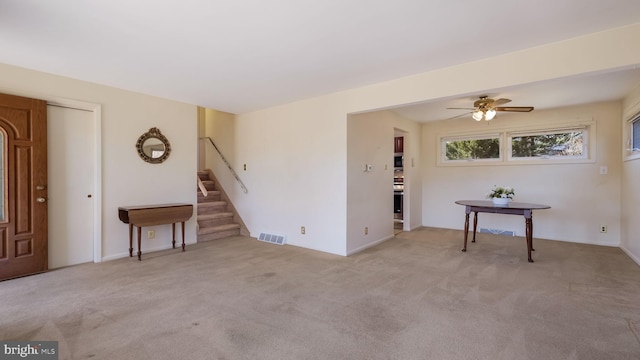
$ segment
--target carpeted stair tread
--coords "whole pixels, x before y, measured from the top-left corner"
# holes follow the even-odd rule
[[[240,229],[240,225],[236,223],[231,223],[233,224],[228,224],[220,225],[212,227],[200,228],[198,231],[198,235],[208,234],[230,230]]]
[[[216,219],[228,217],[233,217],[233,213],[231,212],[218,212],[220,213],[204,214],[197,215],[197,219],[200,220]]]

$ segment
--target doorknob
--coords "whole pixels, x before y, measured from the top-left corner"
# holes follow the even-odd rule
[[[46,202],[46,199],[43,197],[38,197],[36,200],[37,202],[42,203]]]

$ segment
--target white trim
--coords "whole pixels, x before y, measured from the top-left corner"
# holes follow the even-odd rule
[[[633,115],[624,121],[623,136],[627,138],[623,140],[623,161],[628,161],[633,160],[640,159],[640,151],[632,149],[633,131],[633,126],[635,122],[640,122],[640,112]]]
[[[512,137],[516,136],[531,136],[540,135],[553,134],[565,132],[569,132],[583,130],[588,130],[589,126],[588,124],[583,124],[579,125],[566,127],[550,128],[545,128],[537,130],[525,130],[507,131],[507,135]]]
[[[620,248],[623,252],[631,258],[636,264],[640,266],[640,257],[639,257],[635,255],[629,250],[625,247],[621,245]]]
[[[533,126],[514,127],[502,126],[490,132],[455,132],[438,134],[437,151],[437,166],[499,166],[522,165],[567,164],[595,163],[597,154],[597,129],[596,122],[591,118],[577,118],[570,121],[555,123],[544,123]],[[584,138],[585,155],[578,157],[515,158],[511,158],[511,145],[508,140],[512,135],[552,133],[558,131],[573,130],[583,129],[589,135]],[[492,159],[445,160],[446,150],[444,140],[484,139],[492,136],[500,139],[500,157]]]
[[[469,165],[487,165],[488,163],[492,165],[504,162],[503,161],[503,149],[502,145],[504,132],[494,132],[488,133],[484,132],[482,133],[467,133],[460,135],[439,135],[438,138],[438,158],[437,165],[442,166],[458,166],[462,164]],[[451,160],[446,159],[446,141],[455,141],[495,139],[496,137],[498,139],[499,149],[499,154],[498,158],[467,159]]]
[[[176,243],[175,250],[171,243],[157,246],[150,248],[144,248],[142,252],[142,260],[144,260],[145,254],[166,250],[173,250],[177,253],[183,253],[181,246]],[[107,256],[102,259],[102,261],[108,261],[130,257],[128,251]],[[136,263],[138,261],[137,256],[137,250],[134,250],[133,255],[130,259],[135,259]],[[197,241],[185,241],[185,246],[190,245],[196,244]],[[185,251],[186,252],[190,251],[187,248]],[[136,240],[134,237],[134,243]]]
[[[378,240],[364,245],[352,250],[347,252],[347,256],[350,256],[354,254],[362,251],[368,248],[373,247],[395,237],[395,235],[391,235]]]
[[[545,130],[520,132],[516,131],[506,133],[505,143],[507,156],[506,160],[510,162],[519,161],[526,163],[533,161],[542,161],[547,164],[549,160],[556,160],[563,163],[578,161],[582,161],[590,159],[590,144],[591,130],[589,125],[578,126],[578,127],[546,129]],[[516,137],[530,136],[549,135],[565,133],[569,133],[570,132],[582,132],[582,154],[574,156],[565,156],[549,155],[537,157],[512,157],[513,149],[513,138]],[[592,130],[595,131],[595,126]]]

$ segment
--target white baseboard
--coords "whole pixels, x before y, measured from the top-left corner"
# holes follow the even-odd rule
[[[384,238],[378,240],[371,243],[366,244],[357,248],[347,252],[347,256],[349,256],[364,250],[371,247],[375,246],[394,237],[394,235],[391,235]]]
[[[143,254],[152,252],[157,251],[165,250],[173,248],[171,243],[151,248],[142,248]],[[109,261],[129,257],[129,253],[127,249],[127,252],[115,254],[103,257],[102,257],[101,261]],[[176,241],[176,249],[181,248],[181,242]],[[134,247],[133,257],[137,257],[137,251]],[[186,246],[197,243],[195,242],[185,242]],[[185,250],[186,251],[189,249]]]
[[[624,247],[625,246],[620,246],[620,250],[621,248],[634,262],[640,266],[640,257],[635,255],[629,250]]]

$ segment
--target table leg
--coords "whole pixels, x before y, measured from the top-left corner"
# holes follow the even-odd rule
[[[172,246],[174,250],[175,248],[175,223],[172,223]]]
[[[133,251],[133,224],[129,224],[129,251],[130,257],[132,257]]]
[[[472,242],[475,243],[476,241],[476,234],[477,226],[478,216],[478,212],[474,212],[474,220],[473,233],[473,237]]]
[[[466,252],[467,248],[467,244],[469,225],[469,212],[466,212],[465,218],[464,233],[464,246],[462,250],[464,252]]]
[[[138,250],[137,254],[138,256],[138,260],[141,261],[141,253],[142,255],[141,248],[141,228],[142,227],[138,226],[137,232],[138,240]]]
[[[182,232],[182,251],[185,251],[185,222],[183,221],[181,222],[182,228],[181,226]]]
[[[531,218],[525,218],[526,232],[527,247],[528,253],[528,262],[534,263],[532,262],[534,262],[531,256],[531,251],[533,250],[532,241],[532,220]]]
[[[531,250],[534,251],[535,251],[535,248],[533,246],[533,231],[532,214],[529,219],[530,225],[529,223],[529,228],[531,240]]]

